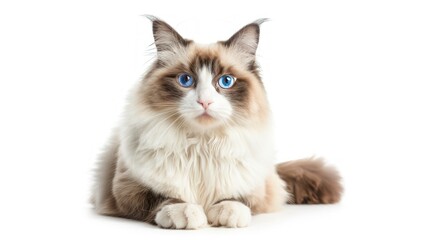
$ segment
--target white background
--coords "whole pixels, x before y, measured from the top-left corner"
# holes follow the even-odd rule
[[[429,9],[426,1],[365,1],[178,1],[0,1],[0,8],[0,219],[0,239],[9,239],[146,239],[150,237],[175,239],[238,238],[256,237],[290,239],[386,239],[394,237],[401,239],[429,239],[427,219],[429,212],[428,176],[429,146]],[[340,204],[327,206],[287,206],[279,213],[256,216],[247,229],[206,229],[195,231],[177,231],[161,230],[140,222],[94,215],[88,201],[95,159],[111,130],[117,124],[127,92],[141,76],[153,56],[149,46],[153,41],[150,22],[140,14],[153,14],[167,21],[185,37],[207,42],[226,39],[242,26],[258,18],[267,17],[272,20],[262,25],[260,46],[258,54],[266,87],[275,117],[279,161],[315,155],[325,157],[330,164],[337,166],[344,178],[345,194]]]

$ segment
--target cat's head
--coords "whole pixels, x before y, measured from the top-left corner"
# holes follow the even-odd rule
[[[157,58],[154,64],[145,77],[140,87],[140,98],[143,103],[162,118],[170,120],[173,124],[193,130],[198,131],[217,129],[230,126],[256,126],[265,123],[269,118],[269,109],[263,86],[255,59],[255,55],[259,40],[260,26],[264,19],[248,24],[242,28],[226,41],[221,41],[208,45],[201,45],[189,40],[185,39],[168,24],[154,17],[150,17],[153,24],[153,32],[157,54]]]

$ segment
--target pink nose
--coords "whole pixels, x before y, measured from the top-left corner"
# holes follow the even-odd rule
[[[198,104],[199,103],[206,111],[207,109],[209,106],[209,105],[213,103],[213,101],[207,100],[197,100]]]

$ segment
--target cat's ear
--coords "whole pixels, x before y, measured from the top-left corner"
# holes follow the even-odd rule
[[[231,37],[227,41],[223,42],[225,46],[236,49],[239,53],[244,54],[254,60],[257,47],[258,47],[260,31],[260,25],[269,19],[263,18],[264,19],[259,19],[254,22],[247,25],[242,28],[238,31]]]
[[[161,62],[168,62],[174,53],[181,52],[191,41],[185,39],[171,26],[165,22],[153,16],[149,15],[145,15],[148,19],[152,21],[153,36],[155,41],[155,45],[157,50],[158,58]]]

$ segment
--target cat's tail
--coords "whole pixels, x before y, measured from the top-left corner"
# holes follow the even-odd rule
[[[287,183],[287,191],[292,195],[288,203],[297,204],[326,204],[338,202],[341,198],[343,188],[340,182],[341,178],[338,172],[334,167],[328,166],[324,163],[323,159],[311,157],[313,158],[303,159],[281,163],[276,166],[278,174]]]

